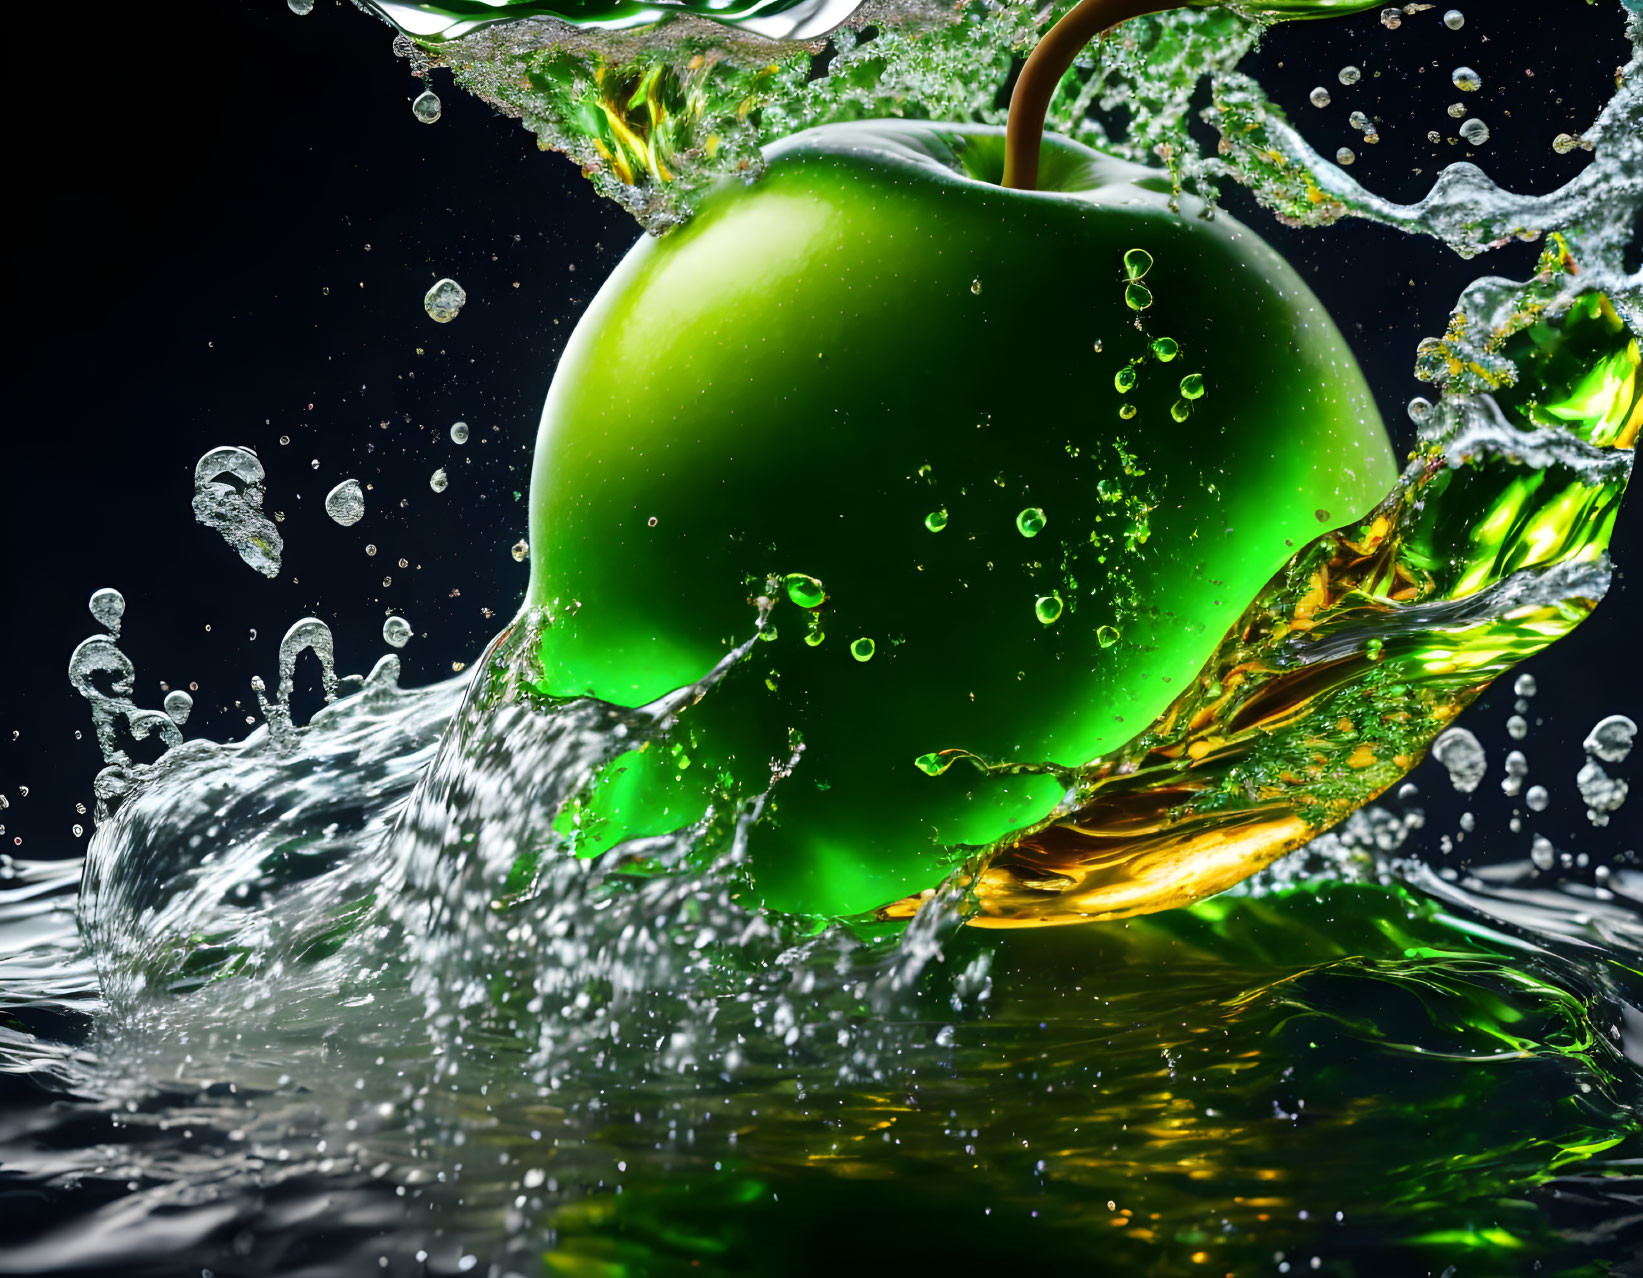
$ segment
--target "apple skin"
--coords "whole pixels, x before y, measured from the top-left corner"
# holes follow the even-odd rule
[[[821,644],[807,645],[808,613],[778,592],[770,620],[777,632],[680,718],[676,744],[627,753],[587,797],[582,853],[692,823],[718,793],[757,794],[798,739],[805,749],[748,839],[753,890],[768,907],[819,916],[853,915],[937,884],[960,855],[1044,819],[1066,795],[1068,772],[1141,731],[1189,682],[1256,592],[1301,544],[1368,511],[1393,485],[1395,460],[1369,390],[1339,330],[1293,270],[1245,226],[1184,196],[1172,212],[1164,177],[1054,136],[1045,138],[1039,191],[1003,190],[1000,129],[878,120],[817,128],[772,145],[762,177],[719,187],[680,230],[640,240],[605,283],[565,348],[542,414],[531,488],[532,577],[525,607],[546,609],[539,690],[637,707],[701,678],[754,628],[769,577],[805,573],[826,585]],[[1149,309],[1126,305],[1123,253],[1137,246],[1152,254]],[[1135,389],[1120,395],[1113,377],[1160,335],[1180,343],[1174,361],[1144,360]],[[964,750],[991,765],[1055,765],[1017,773],[959,762],[932,777],[913,761],[941,750]],[[1207,390],[1183,423],[1170,415],[1185,374],[1201,373]],[[1125,544],[1133,503],[1151,507],[1145,542]],[[1015,520],[1029,506],[1044,510],[1048,526],[1028,540]],[[1056,592],[1065,606],[1053,625],[1041,622],[1034,601]],[[857,637],[875,640],[870,661],[852,657]],[[932,533],[925,516],[945,507],[949,524]]]

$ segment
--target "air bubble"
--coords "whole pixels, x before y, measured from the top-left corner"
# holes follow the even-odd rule
[[[1047,516],[1041,508],[1035,507],[1029,507],[1019,512],[1015,521],[1017,529],[1023,537],[1030,538],[1036,537],[1047,525]]]
[[[432,491],[436,493],[443,493],[448,487],[448,477],[445,469],[439,468],[430,476],[429,485]]]
[[[1035,616],[1040,623],[1047,626],[1055,623],[1061,615],[1063,610],[1063,601],[1057,592],[1047,595],[1038,597],[1034,606]]]
[[[1421,396],[1416,396],[1411,399],[1406,407],[1406,412],[1411,421],[1418,425],[1424,424],[1431,418],[1433,407],[1431,401]]]
[[[186,723],[192,711],[193,699],[186,691],[176,689],[169,692],[165,697],[162,704],[165,712],[173,722],[180,726]]]
[[[1458,31],[1464,26],[1465,20],[1464,14],[1460,10],[1451,9],[1444,14],[1442,21],[1446,28],[1453,31]]]
[[[459,446],[467,443],[470,436],[469,425],[464,421],[457,421],[451,426],[449,434],[452,441]]]
[[[358,523],[365,513],[365,505],[362,487],[356,479],[349,478],[336,485],[327,495],[324,502],[325,511],[337,524],[347,527]]]
[[[1468,66],[1459,66],[1452,72],[1451,79],[1454,86],[1464,92],[1476,92],[1482,87],[1482,79],[1478,72]]]
[[[107,630],[112,638],[118,638],[126,605],[123,595],[117,590],[110,588],[101,588],[91,595],[88,605],[92,617]]]
[[[456,317],[466,304],[467,296],[464,289],[453,279],[443,277],[426,292],[424,299],[424,308],[429,317],[439,323],[448,323]]]
[[[425,124],[432,124],[440,118],[442,111],[442,102],[432,90],[425,90],[415,98],[412,104],[412,112],[416,119]]]
[[[1348,65],[1341,68],[1338,74],[1338,80],[1343,85],[1353,85],[1360,81],[1362,74],[1361,69],[1354,65]]]
[[[1614,763],[1623,762],[1631,752],[1637,735],[1637,724],[1629,717],[1617,714],[1606,717],[1594,726],[1583,742],[1583,748],[1589,754],[1605,762]]]
[[[1465,728],[1449,728],[1438,737],[1430,752],[1448,771],[1451,783],[1458,792],[1471,793],[1477,788],[1487,770],[1487,760],[1483,748],[1475,735]]]
[[[382,638],[389,646],[397,649],[405,646],[412,637],[413,629],[409,622],[401,616],[390,616],[385,620],[382,630]]]
[[[849,649],[852,656],[856,661],[864,663],[872,659],[876,650],[876,645],[873,639],[866,637],[860,637],[851,642]]]
[[[1332,100],[1330,92],[1324,86],[1318,86],[1311,91],[1309,98],[1310,104],[1319,109],[1328,107]]]

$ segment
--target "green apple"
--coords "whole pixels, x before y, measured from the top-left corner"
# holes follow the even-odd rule
[[[1386,434],[1351,350],[1298,274],[1246,227],[1183,196],[1173,208],[1166,178],[1052,135],[1044,140],[1037,190],[1004,190],[1002,130],[885,120],[822,127],[772,145],[762,177],[717,188],[684,228],[638,242],[602,288],[567,345],[543,410],[531,489],[532,576],[526,605],[548,616],[539,650],[541,692],[639,706],[701,679],[757,630],[761,598],[772,599],[764,641],[680,718],[673,739],[618,758],[565,820],[585,853],[698,821],[706,806],[761,792],[800,743],[796,765],[776,783],[747,847],[753,885],[765,905],[815,915],[853,915],[937,884],[956,859],[1043,820],[1063,802],[1076,768],[1133,737],[1183,689],[1261,586],[1308,539],[1366,513],[1397,474]]]

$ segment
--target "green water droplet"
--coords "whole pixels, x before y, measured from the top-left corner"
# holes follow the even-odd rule
[[[970,290],[973,295],[979,295],[982,291],[982,282],[979,277],[972,280]]]
[[[1127,420],[1133,419],[1137,414],[1137,407],[1132,403],[1125,403],[1119,410],[1119,415],[1122,419]]]
[[[850,645],[850,653],[855,660],[864,663],[872,659],[876,650],[876,645],[873,639],[866,637],[862,637],[853,641]]]
[[[1179,345],[1173,338],[1165,337],[1160,337],[1153,340],[1150,344],[1151,351],[1160,362],[1166,363],[1172,361],[1179,354]]]
[[[1153,300],[1151,292],[1143,284],[1132,282],[1125,287],[1125,301],[1128,307],[1135,311],[1141,311],[1151,306]]]
[[[949,519],[948,511],[944,508],[928,513],[923,522],[930,532],[940,532],[948,525]]]
[[[1136,385],[1138,374],[1136,368],[1132,365],[1126,365],[1117,372],[1114,377],[1114,387],[1120,393],[1127,393]]]
[[[1202,374],[1194,373],[1182,377],[1179,387],[1181,395],[1187,400],[1195,400],[1204,396],[1205,390]]]
[[[784,583],[788,597],[796,605],[802,608],[809,609],[820,606],[826,599],[826,590],[818,579],[802,573],[790,573],[785,576]]]
[[[1105,478],[1097,482],[1097,493],[1102,500],[1110,503],[1120,501],[1124,495],[1121,485],[1113,480]]]
[[[804,637],[804,643],[808,646],[815,647],[820,645],[825,640],[825,633],[818,628],[808,631]]]
[[[1191,406],[1186,400],[1178,400],[1171,406],[1170,413],[1172,419],[1178,423],[1186,422],[1191,413]]]
[[[1132,248],[1124,253],[1123,262],[1127,278],[1130,282],[1141,281],[1152,268],[1154,259],[1147,250],[1139,248]]]
[[[1047,516],[1041,508],[1035,507],[1029,507],[1021,511],[1016,518],[1016,526],[1021,535],[1028,538],[1036,537],[1047,526]]]
[[[761,641],[772,641],[776,639],[778,634],[777,627],[773,624],[768,625],[760,632],[759,637]]]
[[[914,761],[916,767],[929,776],[939,776],[951,765],[951,759],[945,758],[938,753],[931,752],[920,756]]]
[[[1097,638],[1100,645],[1104,649],[1113,647],[1119,640],[1121,634],[1116,628],[1110,625],[1103,625],[1097,629]]]
[[[1035,615],[1040,623],[1047,626],[1052,624],[1058,620],[1063,610],[1063,602],[1058,593],[1038,597],[1034,607]]]

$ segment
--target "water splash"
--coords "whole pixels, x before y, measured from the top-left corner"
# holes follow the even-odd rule
[[[219,446],[202,455],[195,467],[195,492],[192,503],[196,521],[217,531],[246,564],[270,579],[278,575],[284,547],[283,538],[263,511],[265,471],[253,451],[237,446]]]

